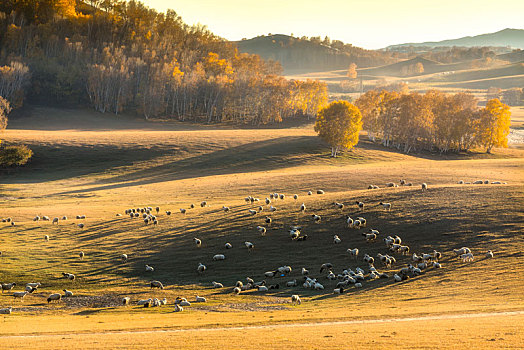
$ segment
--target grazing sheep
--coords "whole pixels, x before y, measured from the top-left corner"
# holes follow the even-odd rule
[[[257,211],[252,209],[249,209],[248,211],[250,215],[254,215],[257,214]],[[273,208],[272,206],[271,208]]]
[[[50,295],[49,296],[47,299],[47,302],[50,303],[51,301],[55,301],[60,302],[62,297],[61,294],[57,293],[54,293]]]
[[[381,202],[378,204],[382,205],[385,210],[390,211],[391,209],[391,203],[385,203]]]
[[[130,297],[124,297],[120,300],[122,301],[122,305],[124,305],[125,306],[130,304]]]
[[[59,222],[59,218],[57,217],[56,217],[52,220],[52,224],[57,224],[57,226]]]
[[[320,189],[319,191],[318,189],[316,193],[321,195],[325,193],[324,191]]]
[[[207,301],[205,297],[201,297],[197,295],[196,298],[195,302],[205,302],[203,303],[207,302]]]
[[[267,231],[265,227],[261,226],[257,226],[257,230],[261,233],[262,236],[265,236],[266,232]]]
[[[372,242],[376,240],[377,236],[376,234],[372,233],[362,233],[363,236],[365,236],[367,242]]]
[[[30,287],[29,288],[33,289],[33,291],[40,287],[41,285],[41,283],[37,282],[39,283],[28,283],[27,282],[26,287]]]
[[[243,288],[242,287],[244,286],[243,282],[239,281],[237,281],[235,285],[237,287]]]
[[[302,203],[300,207],[300,211],[305,211],[306,209],[306,207],[304,203]]]
[[[187,210],[185,208],[181,208],[179,209],[182,214],[186,214]]]
[[[271,225],[272,221],[272,218],[267,216],[266,215],[265,222],[266,224]]]
[[[221,254],[217,254],[213,256],[213,260],[216,261],[221,260],[225,260],[225,255]]]
[[[48,216],[44,216],[43,215],[42,220],[46,221],[50,221],[50,218]]]
[[[181,312],[183,311],[183,307],[177,304],[175,304],[174,312]]]
[[[301,273],[303,276],[307,276],[309,273],[309,271],[307,269],[303,267],[301,271]]]
[[[297,286],[297,281],[296,279],[291,281],[286,282],[286,286],[289,287],[293,287]]]
[[[11,314],[12,312],[12,307],[7,307],[9,308],[4,308],[0,309],[0,314]]]
[[[492,251],[491,250],[487,250],[489,251],[485,254],[486,258],[493,258],[494,255]]]
[[[357,248],[353,248],[355,249],[347,249],[347,251],[350,256],[355,258],[356,261],[359,253],[359,249]]]
[[[273,212],[277,210],[277,208],[271,205],[270,208],[270,212]]]
[[[342,203],[335,202],[334,205],[335,207],[342,210],[344,208],[344,204]]]
[[[140,299],[137,303],[138,306],[149,307],[152,305],[153,300],[152,298],[148,298],[150,299],[141,300]]]
[[[200,248],[202,244],[202,241],[200,239],[196,238],[192,239],[194,240],[194,242],[198,248]]]
[[[241,289],[240,287],[239,287],[235,287],[233,290],[234,293],[238,295],[239,293],[240,295]]]
[[[223,206],[222,208],[224,212],[229,212],[230,210],[230,208],[226,206]]]
[[[38,215],[34,217],[33,220],[34,221],[39,221],[40,219],[40,215],[39,217]]]
[[[298,195],[296,194],[293,195],[294,200],[298,200]]]
[[[459,257],[461,258],[463,262],[470,262],[474,261],[474,257],[472,253],[464,253],[466,254],[463,254]]]
[[[343,287],[339,287],[339,288],[334,289],[333,294],[343,294],[344,290]]]
[[[284,194],[280,194],[279,198],[281,199],[279,200],[284,200],[285,199],[285,195]]]
[[[49,241],[49,239],[50,239],[48,235],[45,235],[44,238],[45,241]]]
[[[252,242],[246,241],[245,244],[246,248],[247,246],[248,251],[250,251],[254,249],[254,244]]]
[[[330,271],[333,267],[334,266],[330,263],[325,263],[321,265],[320,269],[320,273],[325,270]]]
[[[335,244],[340,244],[342,242],[338,235],[334,235],[333,242]]]
[[[388,187],[395,187],[395,184],[392,182],[388,182],[390,183],[386,183],[385,186]]]
[[[73,296],[73,292],[71,291],[69,291],[65,289],[64,290],[63,288],[64,294],[65,292],[64,297],[71,297]]]
[[[200,205],[202,208],[207,206],[207,202],[206,201],[202,201]]]
[[[223,284],[215,281],[212,282],[213,288],[222,288],[224,287]]]
[[[365,218],[361,217],[357,217],[357,221],[361,222],[360,223],[360,227],[366,227],[367,225],[367,220]]]
[[[83,259],[85,255],[86,254],[82,251],[80,251],[78,255],[79,255],[80,260],[84,260]]]
[[[264,274],[265,277],[274,277],[276,275],[277,271],[266,271]]]
[[[128,255],[126,254],[122,254],[121,253],[120,258],[123,263],[127,262],[128,258]]]
[[[166,211],[166,213],[165,211],[166,215],[170,216],[171,215],[171,211]]]
[[[456,183],[461,184],[463,184],[466,183],[462,180],[460,180]]]
[[[438,262],[433,262],[433,264],[432,264],[434,268],[440,268],[442,267],[440,263]]]
[[[190,205],[190,209],[194,209],[195,208],[195,204],[191,203]]]
[[[471,251],[470,249],[466,247],[463,247],[459,249],[453,249],[453,251],[457,256],[469,253],[471,253]]]
[[[162,289],[163,291],[164,287],[163,284],[159,281],[158,281],[154,280],[156,281],[151,281],[150,283],[150,287],[151,289],[155,288]]]
[[[321,220],[321,216],[314,214],[313,213],[312,218],[314,221],[314,222],[318,224],[318,222],[319,224]]]
[[[263,285],[256,287],[258,288],[258,292],[266,292],[270,289],[267,286]]]
[[[299,296],[300,295],[293,295],[292,294],[291,299],[292,304],[296,304],[300,305],[301,304],[301,300]]]
[[[306,194],[311,195],[313,194],[312,191],[307,191],[309,192]]]
[[[428,189],[428,185],[426,183],[422,183],[421,186],[422,191],[426,191]]]
[[[492,181],[491,184],[502,184],[502,182],[500,181]]]
[[[201,263],[199,263],[199,266],[198,264],[197,269],[198,273],[203,273],[207,268],[206,266]]]
[[[359,283],[355,283],[354,286],[357,288],[361,288],[362,287],[362,283],[358,282]]]
[[[355,202],[358,207],[361,211],[364,209],[364,203],[360,201],[357,201]]]
[[[85,225],[84,223],[80,223],[76,225],[81,229],[82,229],[86,226]]]
[[[13,295],[14,298],[17,299],[23,300],[23,298],[29,293],[26,291],[22,292],[14,292]]]
[[[155,269],[151,266],[146,264],[145,267],[145,271],[148,272],[153,272],[154,270]]]
[[[68,273],[62,273],[63,277],[69,280],[73,281],[77,278],[76,277],[74,274]]]
[[[231,249],[233,247],[231,243],[227,242],[225,244],[225,248],[227,249]]]

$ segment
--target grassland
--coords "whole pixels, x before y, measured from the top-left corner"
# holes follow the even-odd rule
[[[474,317],[470,314],[524,311],[521,267],[524,220],[524,153],[516,144],[488,155],[481,153],[442,157],[430,154],[403,155],[363,141],[351,152],[347,152],[339,159],[329,159],[328,150],[314,134],[311,125],[260,130],[239,130],[163,122],[147,123],[125,117],[103,119],[90,113],[38,108],[31,113],[46,117],[44,124],[33,117],[13,120],[2,136],[5,141],[27,143],[36,153],[29,165],[0,175],[0,217],[14,217],[17,226],[0,225],[0,282],[16,281],[20,286],[31,281],[43,282],[42,289],[16,303],[9,294],[0,295],[0,307],[14,306],[14,314],[0,317],[4,345],[55,348],[114,348],[125,347],[160,348],[254,348],[259,346],[297,348],[337,348],[349,339],[353,347],[424,347],[455,348],[459,343],[482,348],[522,348],[522,313]],[[261,281],[264,272],[288,263],[294,270],[288,278],[267,279],[272,284],[300,278],[300,267],[307,266],[315,277],[322,262],[332,262],[337,270],[366,266],[349,258],[345,249],[357,247],[373,255],[386,250],[382,242],[368,243],[356,231],[343,228],[345,215],[366,217],[370,227],[379,229],[382,235],[399,234],[414,252],[443,251],[442,270],[430,269],[421,276],[398,284],[389,279],[365,282],[362,289],[351,288],[342,297],[331,294],[336,282],[321,278],[327,289],[321,294],[298,287],[272,290],[268,293],[245,292],[237,296],[231,293],[232,284],[249,276]],[[244,197],[251,194],[263,199],[271,192],[287,193],[288,199],[274,203],[273,224],[265,238],[256,231],[266,212],[249,217]],[[145,226],[141,220],[115,216],[128,208],[159,205],[159,226]],[[169,306],[149,309],[119,306],[119,298],[124,295],[136,300],[149,297],[168,298]],[[382,185],[403,178],[416,184],[427,181],[430,190],[421,193],[418,186],[366,191],[368,183]],[[179,295],[191,299],[196,295],[206,296],[210,302],[187,307],[183,313],[173,313],[172,301]],[[452,256],[451,250],[468,245],[477,257],[473,263],[462,263]],[[48,306],[45,297],[66,288],[75,291],[75,297]],[[304,242],[292,242],[286,228],[297,223],[310,238]],[[469,181],[478,179],[501,180],[507,185],[457,185],[459,179]],[[36,214],[71,218],[56,225],[31,220]],[[150,291],[147,281],[158,278],[168,286],[161,291]],[[377,268],[392,274],[410,260],[400,255],[393,269]],[[304,302],[299,307],[289,304],[290,294],[300,294]],[[72,283],[61,278],[62,271],[75,273],[78,279]],[[76,226],[76,214],[87,215],[83,231]],[[381,200],[393,203],[393,210],[385,213],[378,204]],[[308,216],[313,213],[322,215],[322,224],[314,224]],[[255,243],[255,250],[249,253],[242,244],[246,239]],[[209,268],[202,276],[195,272],[199,261]],[[198,204],[184,216],[177,211],[192,203]],[[353,204],[356,199],[367,203],[361,214]],[[213,279],[226,284],[225,289],[211,289]],[[327,194],[307,196],[307,190],[324,189]],[[212,261],[213,254],[225,253],[226,261]],[[343,238],[341,246],[331,243],[334,233]],[[495,251],[495,259],[482,258],[487,249]],[[333,208],[333,201],[346,203],[344,211]],[[198,250],[191,240],[196,236],[204,241]],[[124,252],[131,257],[124,265],[118,258]],[[309,210],[303,215],[297,209],[303,201]],[[153,274],[145,273],[144,264],[155,266]],[[431,317],[393,322],[391,318]],[[234,248],[226,251],[222,245],[229,240]],[[76,257],[80,249],[87,254],[83,261]],[[228,215],[221,210],[222,204],[232,207]],[[204,199],[210,203],[205,209],[197,205]],[[290,196],[296,192],[300,197],[296,203]],[[175,214],[165,215],[167,208]],[[318,324],[344,321],[348,323]]]

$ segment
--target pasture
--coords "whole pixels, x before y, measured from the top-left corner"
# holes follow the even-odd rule
[[[0,218],[12,217],[16,226],[0,222],[0,283],[17,282],[16,291],[21,291],[27,282],[42,282],[42,287],[19,302],[6,292],[0,295],[0,308],[13,306],[13,315],[0,315],[3,344],[25,346],[43,345],[47,348],[74,348],[81,341],[85,348],[138,346],[146,348],[201,347],[255,348],[261,346],[295,348],[340,348],[341,342],[350,339],[355,346],[453,348],[459,343],[482,348],[521,348],[524,302],[521,264],[524,222],[524,153],[519,144],[492,152],[440,156],[428,153],[405,155],[365,141],[365,136],[354,150],[332,160],[310,124],[268,129],[236,129],[157,121],[147,123],[130,117],[105,117],[89,112],[36,108],[29,117],[12,120],[2,139],[26,144],[36,152],[31,164],[0,174]],[[428,268],[419,276],[395,283],[391,276],[411,262],[411,255],[394,254],[398,262],[389,268],[375,262],[376,268],[390,278],[364,281],[361,289],[351,286],[341,295],[332,294],[338,280],[329,280],[318,270],[323,263],[331,262],[335,273],[358,267],[369,270],[361,256],[389,252],[382,239],[389,235],[399,235],[412,253],[442,252],[441,269]],[[141,218],[132,219],[124,213],[125,209],[159,206],[158,225],[145,225]],[[281,287],[260,293],[253,289],[236,295],[231,292],[237,279],[245,283],[247,277]],[[326,287],[323,291],[303,289],[300,268],[304,267]],[[173,303],[177,296],[193,301],[196,295],[207,297],[207,303],[195,303],[174,314]],[[137,307],[135,301],[150,297],[167,298],[169,305],[155,308]],[[367,227],[359,230],[347,228],[345,215],[366,217]],[[286,264],[294,269],[287,277],[267,278],[263,274]],[[463,246],[470,247],[476,259],[463,263],[452,251]],[[76,295],[48,305],[45,298],[64,289],[72,290]],[[307,241],[291,241],[288,227],[299,224]],[[263,200],[275,191],[287,197],[270,203],[278,209],[272,213]],[[367,242],[361,234],[372,228],[381,231],[376,242]],[[48,221],[33,221],[34,216],[69,217],[55,225]],[[459,180],[471,182],[479,179],[506,182],[502,184],[457,184]],[[398,182],[403,178],[415,185],[385,188],[386,182]],[[166,289],[150,290],[150,280],[161,280]],[[290,295],[299,294],[303,304],[295,306],[290,303]],[[345,250],[358,247],[359,259],[352,259]],[[62,279],[62,272],[75,273],[75,282]],[[120,306],[123,295],[132,298],[131,306]],[[392,210],[386,212],[378,202],[391,202]],[[259,197],[261,202],[246,203],[245,196]],[[200,261],[208,267],[203,274],[196,273]],[[298,287],[285,287],[286,282],[297,278]],[[211,281],[223,282],[224,288],[212,289]],[[248,211],[262,205],[263,211],[252,216]],[[260,225],[268,227],[264,237],[255,228]],[[225,254],[224,261],[213,261],[214,254]],[[254,242],[254,250],[247,251],[244,241]],[[311,219],[312,213],[323,217],[318,224]],[[271,227],[264,224],[265,215],[272,217]],[[193,237],[203,240],[200,248],[195,247]],[[489,249],[496,255],[491,260],[484,257]],[[184,215],[178,209],[196,205]],[[119,258],[124,252],[130,257],[124,264]],[[155,267],[155,272],[145,272],[145,264]],[[354,201],[366,203],[361,212]],[[332,244],[335,233],[343,243]],[[344,209],[335,208],[334,202],[344,203]],[[369,184],[382,188],[368,191]],[[522,115],[517,113],[515,122],[520,123]],[[86,215],[86,219],[76,220],[76,215]],[[424,181],[430,188],[420,191]],[[298,210],[303,202],[307,211]],[[234,246],[225,250],[226,241]]]

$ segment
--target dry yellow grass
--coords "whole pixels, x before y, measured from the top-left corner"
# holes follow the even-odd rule
[[[2,135],[6,141],[28,143],[37,152],[31,165],[1,176],[0,217],[14,217],[18,226],[1,225],[0,281],[43,282],[42,290],[17,303],[8,294],[0,295],[0,307],[14,305],[15,314],[0,317],[0,335],[44,335],[40,337],[4,337],[3,344],[62,348],[81,347],[88,348],[258,347],[283,348],[334,348],[350,339],[354,347],[424,347],[455,348],[460,339],[469,346],[483,348],[522,348],[521,315],[377,323],[300,326],[271,330],[258,328],[206,331],[205,335],[194,330],[172,333],[87,334],[94,332],[112,332],[252,326],[415,317],[524,310],[521,258],[524,192],[524,152],[519,149],[496,150],[493,155],[477,154],[462,156],[402,155],[365,142],[338,160],[327,158],[327,148],[318,141],[310,126],[287,129],[253,130],[217,130],[167,123],[149,125],[136,120],[114,131],[99,118],[92,130],[76,130],[61,119],[62,131],[53,131],[53,118],[44,126],[20,121]],[[439,249],[445,253],[442,270],[432,270],[409,281],[395,285],[390,279],[365,283],[364,288],[336,297],[330,293],[336,282],[325,281],[326,291],[320,294],[300,288],[284,288],[265,294],[250,292],[236,296],[229,293],[235,281],[250,276],[260,281],[265,271],[290,263],[295,270],[289,279],[300,278],[299,269],[306,265],[316,274],[321,263],[330,261],[338,267],[365,265],[351,261],[344,250],[355,246],[374,255],[385,250],[382,243],[366,244],[361,236],[343,228],[343,214],[361,215],[352,205],[357,198],[368,204],[363,215],[384,234],[399,234],[416,253]],[[243,198],[250,194],[263,198],[274,191],[288,194],[286,201],[274,203],[280,209],[272,215],[275,229],[262,238],[255,229],[265,213],[250,218]],[[161,206],[158,227],[146,226],[139,220],[114,216],[128,207]],[[116,306],[120,297],[126,295],[135,300],[150,297],[168,298],[169,306],[150,309]],[[430,185],[429,191],[422,193],[418,186],[370,191],[365,189],[369,183],[381,185],[401,179]],[[182,313],[173,313],[173,300],[177,295],[193,299],[195,295],[207,296],[209,303],[192,305]],[[475,262],[464,264],[452,257],[451,249],[468,244],[476,254]],[[312,241],[290,242],[285,228],[294,223],[302,224]],[[65,288],[74,290],[75,298],[47,306],[45,296]],[[470,181],[478,179],[501,180],[508,185],[456,185],[459,179]],[[30,220],[37,214],[71,218],[57,225]],[[183,217],[177,209],[206,199],[211,206],[193,210]],[[160,279],[168,285],[163,291],[150,291],[146,284],[150,279]],[[73,216],[87,214],[85,230],[77,229]],[[71,283],[59,278],[62,271],[75,272],[77,280]],[[204,261],[210,270],[202,276],[195,274],[197,262]],[[289,295],[299,293],[304,301],[300,306],[290,306]],[[244,240],[252,240],[257,246],[251,254],[241,248]],[[316,226],[307,217],[314,212],[323,216],[322,224]],[[378,205],[379,200],[393,203],[393,210],[387,214]],[[343,238],[342,248],[335,248],[331,242],[335,232]],[[399,263],[387,272],[395,273],[410,257],[398,257]],[[217,278],[228,287],[218,290],[208,287]],[[225,262],[211,262],[212,255],[226,252]],[[203,239],[203,247],[197,250],[191,241],[195,235]],[[124,252],[130,255],[130,262],[121,265],[117,257]],[[488,248],[497,252],[493,260],[481,258]],[[323,188],[327,194],[307,196],[306,191]],[[347,204],[343,212],[332,208],[334,200]],[[309,213],[297,215],[297,207],[305,201]],[[152,276],[143,271],[147,262],[157,268]],[[224,251],[224,241],[231,241],[236,249]],[[223,204],[231,206],[231,213],[226,215],[220,209]],[[76,258],[79,249],[87,253],[83,261]],[[295,203],[289,196],[298,192],[300,200]],[[162,210],[170,209],[175,213],[168,218]],[[52,238],[46,243],[42,237],[47,234]]]

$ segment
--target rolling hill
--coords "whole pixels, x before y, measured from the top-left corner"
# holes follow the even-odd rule
[[[404,47],[412,46],[419,47],[450,47],[454,46],[471,47],[480,47],[484,46],[497,47],[508,47],[524,49],[524,29],[514,29],[506,28],[506,29],[493,33],[483,34],[475,36],[468,36],[460,38],[440,41],[436,42],[408,43],[393,45],[386,47],[387,50],[395,50]]]
[[[338,69],[347,69],[350,63],[355,63],[360,67],[371,67],[393,63],[397,60],[392,58],[390,53],[363,49],[337,41],[335,41],[328,45],[318,41],[303,39],[281,34],[261,36],[236,42],[238,48],[241,52],[260,55],[263,59],[270,60],[279,61],[284,69],[285,73],[301,71],[324,71]]]

